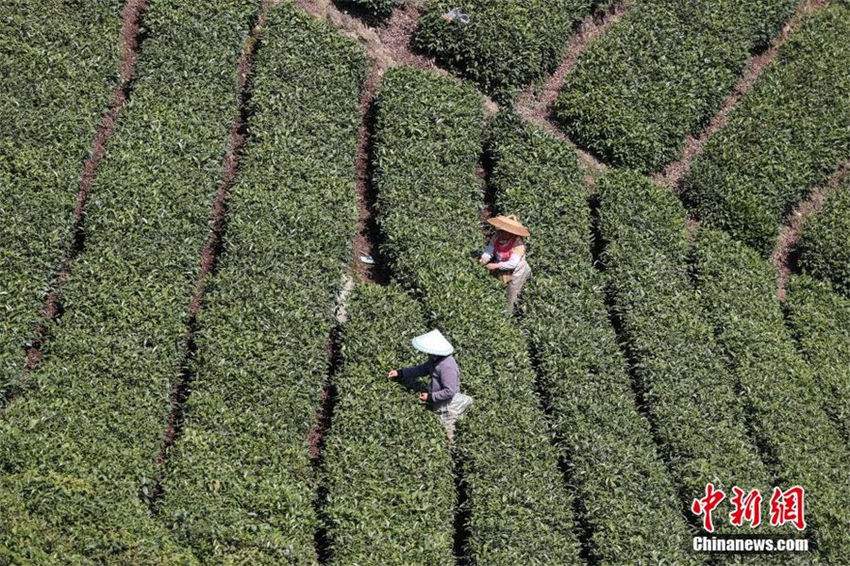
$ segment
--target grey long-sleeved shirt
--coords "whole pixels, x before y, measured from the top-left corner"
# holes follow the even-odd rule
[[[430,382],[428,386],[429,400],[433,403],[439,403],[450,401],[459,390],[460,386],[460,373],[459,368],[453,356],[430,356],[428,360],[420,365],[404,368],[399,371],[401,377],[409,387],[417,377],[430,375]]]

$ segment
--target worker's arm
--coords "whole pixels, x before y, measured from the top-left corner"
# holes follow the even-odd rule
[[[418,378],[429,374],[432,368],[430,361],[427,361],[418,365],[400,369],[398,372],[400,379],[407,380]]]
[[[421,386],[417,380],[421,376],[429,374],[432,368],[430,361],[426,361],[425,363],[415,366],[390,371],[387,376],[391,379],[396,379],[407,389],[413,391],[421,390]]]
[[[480,263],[485,264],[489,263],[492,258],[494,251],[494,245],[492,239],[491,239],[486,246],[480,257]]]
[[[506,261],[493,264],[491,267],[498,270],[508,270],[513,271],[520,262],[525,253],[525,245],[520,245],[513,248],[510,258]]]
[[[398,380],[401,385],[407,389],[413,391],[421,391],[421,385],[418,380],[419,377],[430,373],[432,366],[428,361],[423,364],[391,371],[387,374],[389,378]]]
[[[428,398],[432,403],[445,401],[451,399],[459,390],[460,381],[459,376],[459,369],[455,363],[447,363],[440,367],[440,374],[439,380],[441,388],[430,391]]]

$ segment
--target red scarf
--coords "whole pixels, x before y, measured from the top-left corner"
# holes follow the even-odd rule
[[[509,237],[503,240],[498,237],[494,239],[494,248],[496,259],[500,262],[508,261],[511,257],[513,248],[516,247],[516,243],[517,237]]]

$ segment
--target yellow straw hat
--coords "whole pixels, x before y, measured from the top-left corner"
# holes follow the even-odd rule
[[[503,216],[500,215],[487,220],[488,223],[500,230],[522,237],[528,237],[530,234],[529,230],[521,223],[515,215]]]

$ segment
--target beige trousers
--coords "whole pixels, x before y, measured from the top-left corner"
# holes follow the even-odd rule
[[[531,269],[526,262],[523,267],[519,272],[514,274],[507,287],[507,309],[510,315],[514,312],[516,304],[519,298],[521,291],[525,284],[532,274]]]

